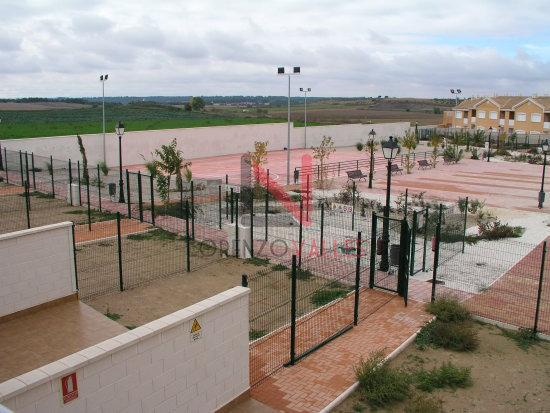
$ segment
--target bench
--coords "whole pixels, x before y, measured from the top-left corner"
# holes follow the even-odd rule
[[[454,159],[448,158],[444,158],[444,164],[447,165],[455,164],[458,162]]]
[[[403,169],[401,168],[396,164],[392,164],[391,167],[391,173],[394,174],[398,173],[403,174]]]
[[[431,168],[432,166],[432,164],[427,160],[426,159],[417,161],[418,163],[418,168],[421,169]]]
[[[351,181],[357,180],[356,179],[360,181],[362,179],[367,180],[365,179],[369,176],[365,174],[360,170],[353,170],[351,171],[346,171],[348,178],[348,183],[351,179]]]

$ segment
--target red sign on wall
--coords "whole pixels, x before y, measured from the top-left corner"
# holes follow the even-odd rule
[[[78,398],[78,390],[76,372],[61,378],[61,383],[63,403],[65,404],[77,398]]]

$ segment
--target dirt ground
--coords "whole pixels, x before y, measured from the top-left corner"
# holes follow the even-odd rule
[[[87,304],[104,314],[108,313],[121,315],[118,322],[127,327],[139,326],[171,313],[233,287],[241,284],[241,274],[252,274],[258,271],[260,267],[235,258],[226,258],[210,264],[190,273],[182,272],[178,275],[169,278],[159,279],[145,285],[128,290],[98,297],[86,301]]]
[[[439,366],[444,362],[450,361],[461,367],[470,367],[474,386],[465,389],[433,391],[430,396],[442,401],[444,412],[550,412],[550,343],[542,342],[526,350],[520,349],[513,340],[502,335],[501,330],[493,326],[480,324],[475,327],[479,330],[480,345],[477,351],[470,353],[461,353],[438,349],[418,350],[413,344],[391,362],[391,366],[409,369],[417,369],[421,367],[428,369]],[[338,407],[334,412],[342,413],[374,411],[360,400],[359,393],[355,392]],[[404,412],[408,402],[404,402],[387,409],[378,409],[377,412]]]

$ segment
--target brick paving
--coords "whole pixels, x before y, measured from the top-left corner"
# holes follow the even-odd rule
[[[425,312],[421,303],[411,300],[406,308],[401,297],[376,290],[364,290],[360,296],[361,320],[358,326],[301,360],[294,366],[281,369],[252,389],[251,397],[279,411],[290,412],[312,412],[319,411],[327,405],[355,382],[353,368],[359,361],[378,349],[383,349],[388,355],[432,317]],[[284,358],[284,332],[275,339],[281,340],[281,345],[269,346],[276,354],[267,353],[267,340],[254,342],[253,347],[263,344],[263,351],[251,351],[251,369],[257,368],[262,352],[267,366],[272,357]],[[342,314],[345,307],[349,317],[353,313],[349,307],[353,299],[353,295],[337,303],[335,310]],[[316,329],[324,323],[319,317],[329,317],[328,313],[318,313],[316,321]],[[312,330],[307,329],[308,333],[306,339],[311,339]]]

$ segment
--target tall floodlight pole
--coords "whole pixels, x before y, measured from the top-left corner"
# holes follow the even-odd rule
[[[300,91],[304,93],[304,148],[307,148],[307,92],[311,92],[311,88],[300,88]]]
[[[455,96],[455,106],[458,106],[459,95],[462,93],[461,89],[450,89],[451,94]]]
[[[102,84],[102,114],[103,134],[103,138],[102,142],[103,148],[103,162],[107,163],[106,162],[106,148],[105,127],[105,95],[104,91],[105,89],[104,87],[105,83],[108,79],[108,74],[102,75],[104,74],[100,75],[100,80]]]
[[[287,124],[288,122],[287,129],[287,185],[291,184],[290,183],[290,153],[291,149],[290,144],[291,144],[290,139],[291,130],[290,127],[291,117],[290,106],[291,102],[290,95],[290,89],[291,91],[290,84],[291,84],[290,79],[291,75],[300,75],[300,67],[294,66],[292,73],[285,73],[285,67],[278,67],[278,75],[284,75],[288,76],[288,105]]]

